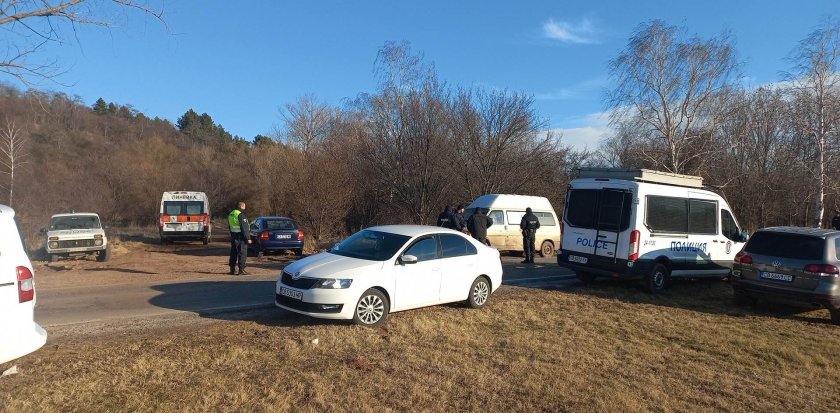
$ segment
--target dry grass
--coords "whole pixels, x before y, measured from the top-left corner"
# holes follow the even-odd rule
[[[244,320],[221,320],[135,333],[113,333],[81,337],[66,337],[17,362],[22,374],[0,379],[0,411],[172,411],[195,412],[220,411],[472,411],[476,412],[643,411],[828,411],[840,405],[840,354],[840,328],[828,324],[825,311],[793,316],[739,309],[731,305],[729,287],[722,283],[693,283],[677,286],[664,297],[652,297],[626,286],[608,283],[561,292],[505,287],[494,295],[487,310],[476,311],[457,306],[436,307],[395,314],[382,329],[367,329],[341,323],[323,322],[275,311],[252,314]]]

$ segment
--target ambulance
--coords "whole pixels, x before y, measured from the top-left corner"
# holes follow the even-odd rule
[[[580,281],[589,282],[598,277],[605,277],[641,280],[646,290],[655,293],[661,292],[671,279],[681,277],[691,278],[712,277],[723,278],[729,276],[735,254],[742,249],[745,241],[731,208],[721,196],[714,192],[704,189],[702,177],[674,174],[644,169],[581,168],[577,178],[570,183],[566,196],[565,208],[562,219],[563,233],[562,245],[557,257],[558,265],[575,271]]]
[[[206,194],[202,192],[179,191],[163,192],[160,205],[159,218],[159,232],[161,243],[167,243],[176,240],[201,240],[206,246],[211,238],[211,221],[209,203]]]

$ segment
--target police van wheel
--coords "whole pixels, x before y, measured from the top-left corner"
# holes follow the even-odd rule
[[[656,264],[644,280],[644,289],[650,293],[656,294],[662,292],[665,288],[668,280],[670,276],[668,268],[662,264]]]
[[[554,246],[552,242],[547,240],[541,244],[540,251],[540,256],[544,258],[553,256],[555,251],[554,250]]]

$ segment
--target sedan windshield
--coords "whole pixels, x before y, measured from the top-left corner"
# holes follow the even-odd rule
[[[384,232],[367,230],[362,230],[336,245],[327,252],[334,254],[354,258],[377,261],[383,261],[392,257],[411,237]]]
[[[52,218],[50,222],[50,230],[88,229],[97,229],[101,227],[99,219],[97,216],[89,215],[84,215],[82,216],[64,216]]]

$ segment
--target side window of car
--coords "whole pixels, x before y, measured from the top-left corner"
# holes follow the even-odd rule
[[[403,255],[412,255],[416,257],[418,262],[433,260],[438,258],[438,254],[437,243],[434,237],[428,237],[415,242]]]
[[[486,215],[493,221],[493,225],[503,225],[505,224],[504,220],[504,216],[502,211],[491,211]]]
[[[721,209],[722,234],[729,239],[735,241],[739,241],[740,235],[740,231],[735,221],[730,212],[724,209]]]
[[[461,236],[450,234],[441,234],[438,235],[441,245],[441,258],[446,258],[477,254],[477,249],[469,242]]]
[[[251,229],[254,230],[259,230],[260,226],[262,221],[258,219],[258,220],[253,221],[251,224]]]

